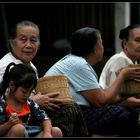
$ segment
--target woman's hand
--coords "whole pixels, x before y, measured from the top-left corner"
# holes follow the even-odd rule
[[[134,80],[140,82],[140,67],[126,67],[122,69],[121,68],[119,75],[123,75],[124,80],[129,80],[127,79],[131,80]]]
[[[45,94],[41,94],[39,91],[37,94],[32,97],[33,99],[41,108],[54,111],[59,108],[61,107],[58,105],[62,104],[62,100],[60,99],[54,98],[59,95],[59,92],[54,92]]]

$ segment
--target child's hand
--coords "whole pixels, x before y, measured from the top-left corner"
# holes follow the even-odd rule
[[[13,126],[14,125],[19,123],[19,119],[17,114],[16,113],[12,113],[8,121],[9,125]]]

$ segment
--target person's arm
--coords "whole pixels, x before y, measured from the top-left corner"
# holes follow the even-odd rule
[[[42,137],[45,137],[43,138],[47,137],[52,138],[52,133],[51,135],[52,127],[51,120],[50,119],[46,119],[44,120],[43,120],[42,124],[41,124],[43,128]]]
[[[2,136],[8,133],[8,132],[12,125],[8,122],[4,122],[6,123],[0,125],[0,136]]]
[[[138,68],[127,68],[123,70],[122,70],[114,82],[110,87],[105,90],[103,90],[100,88],[95,89],[93,90],[89,90],[83,91],[81,92],[83,96],[85,96],[86,99],[93,105],[98,107],[103,106],[107,104],[112,104],[110,103],[116,102],[120,100],[122,100],[120,91],[120,88],[124,81],[128,79],[133,79],[140,78],[140,69]],[[127,98],[130,97],[129,95]],[[126,98],[127,97],[123,98],[126,99]],[[131,96],[133,96],[132,94]]]
[[[36,124],[40,124],[42,127],[42,131],[37,135],[35,136],[38,137],[52,137],[51,131],[52,129],[52,125],[51,120],[47,114],[44,110],[40,108],[36,102],[30,99],[27,100],[30,102],[28,102],[31,112],[31,117],[29,121],[30,123],[35,125]]]
[[[8,121],[2,124],[0,124],[0,136],[2,136],[8,133],[8,132],[12,126],[19,123],[19,118],[17,117],[14,116],[16,115],[11,115],[11,116]]]

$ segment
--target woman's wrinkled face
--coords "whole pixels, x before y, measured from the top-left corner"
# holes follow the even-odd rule
[[[129,36],[127,41],[126,39],[126,42],[124,46],[124,50],[126,53],[126,54],[133,62],[138,60],[139,58],[140,60],[140,28],[137,28],[133,29],[129,31]]]
[[[17,30],[16,38],[10,42],[11,44],[11,46],[12,52],[16,58],[21,60],[21,61],[25,63],[29,63],[35,56],[39,47],[40,43],[39,42],[39,31],[35,28],[31,26],[20,26],[22,27],[18,27]]]

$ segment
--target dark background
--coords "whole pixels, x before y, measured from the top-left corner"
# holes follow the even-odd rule
[[[100,29],[102,33],[103,42],[105,50],[103,59],[95,68],[98,75],[99,75],[106,61],[109,57],[115,53],[114,19],[114,3],[92,2],[87,3],[83,2],[75,2],[77,3],[71,2],[19,2],[21,3],[15,2],[1,2],[0,5],[0,58],[6,54],[8,50],[8,38],[9,32],[12,26],[16,23],[23,20],[30,20],[34,22],[38,25],[40,29],[40,33],[41,47],[33,61],[37,68],[38,68],[39,76],[43,76],[43,75],[51,65],[55,63],[60,57],[55,55],[52,48],[52,44],[55,40],[63,38],[68,38],[72,35],[70,34],[76,30],[76,29],[88,26]],[[140,17],[139,3],[131,3],[131,23],[139,23]]]

